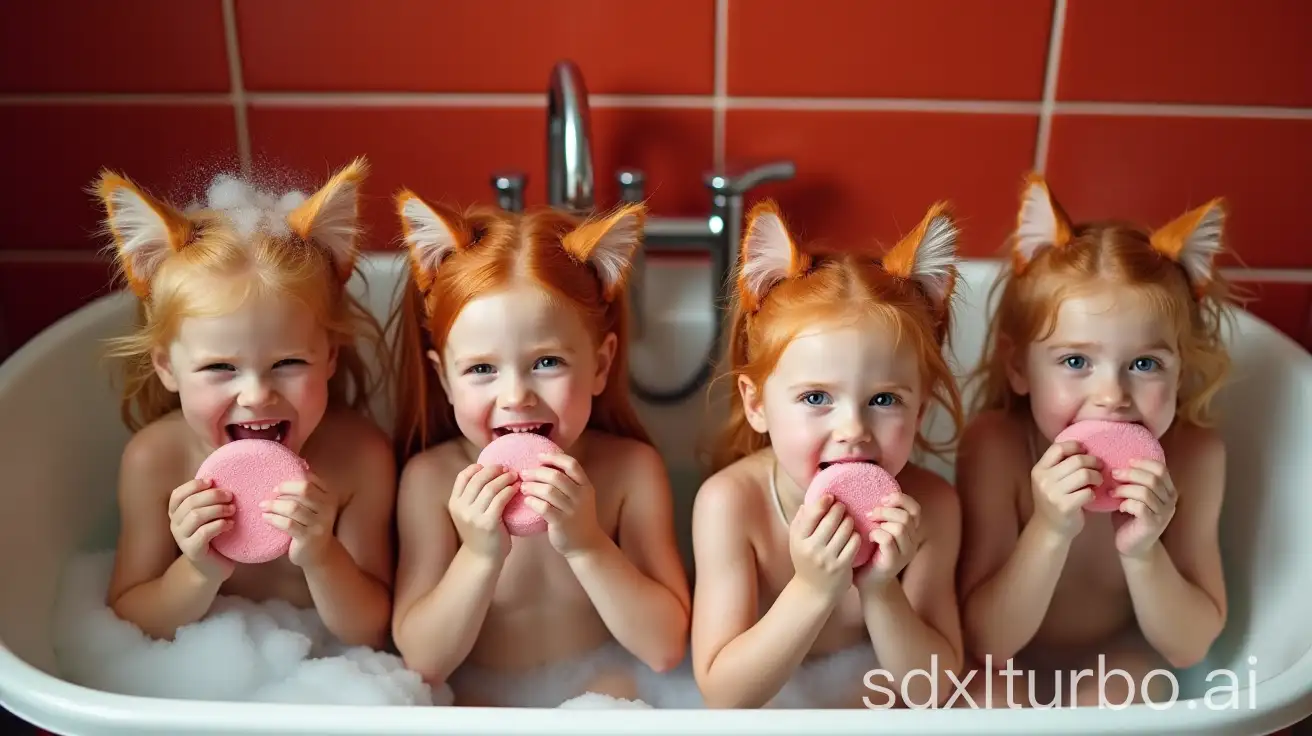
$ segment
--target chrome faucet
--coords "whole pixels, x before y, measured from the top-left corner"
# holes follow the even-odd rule
[[[717,302],[707,306],[715,312],[728,293],[730,275],[735,270],[743,222],[743,204],[746,193],[762,183],[792,179],[796,170],[792,161],[779,161],[742,171],[714,171],[703,176],[711,197],[711,207],[705,217],[647,217],[644,232],[644,243],[635,262],[629,288],[634,336],[641,337],[643,330],[644,251],[708,251]],[[595,206],[588,95],[580,71],[572,61],[562,60],[553,67],[548,87],[547,191],[548,205],[583,215],[592,212]],[[632,391],[648,403],[677,403],[694,394],[712,377],[715,360],[722,347],[723,329],[726,315],[716,315],[714,337],[699,371],[686,382],[672,391],[656,391],[632,381]],[[522,173],[510,172],[494,174],[492,181],[500,207],[512,211],[522,210],[525,179]],[[645,177],[641,170],[624,168],[616,173],[622,202],[640,202],[645,196]]]

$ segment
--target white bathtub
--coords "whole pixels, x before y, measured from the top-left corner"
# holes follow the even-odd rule
[[[1181,700],[1163,711],[1144,705],[1119,710],[933,711],[614,711],[255,705],[127,697],[90,690],[58,679],[52,647],[51,612],[61,565],[76,551],[111,541],[115,525],[115,470],[127,434],[118,422],[117,403],[99,356],[101,339],[124,330],[130,320],[131,302],[121,293],[101,299],[50,327],[0,367],[0,467],[4,468],[0,544],[0,702],[21,717],[61,734],[354,734],[515,733],[553,734],[732,733],[750,734],[987,733],[1265,733],[1287,726],[1312,712],[1312,589],[1312,497],[1307,480],[1312,470],[1312,357],[1266,324],[1244,313],[1231,340],[1236,363],[1234,380],[1220,398],[1230,455],[1223,546],[1232,612],[1228,626],[1207,662],[1181,676]],[[668,387],[695,369],[710,333],[709,280],[704,265],[649,260],[647,333],[634,358],[649,383],[662,374]],[[702,394],[675,407],[644,407],[643,413],[669,462],[679,496],[679,519],[684,530],[697,478],[693,454],[701,417],[716,414]],[[984,322],[981,306],[996,269],[992,262],[971,262],[964,267],[964,307],[954,333],[959,366],[972,365],[980,350]],[[382,315],[390,300],[400,261],[377,255],[368,261],[369,303]],[[1201,698],[1220,682],[1204,682],[1205,673],[1221,668],[1236,672],[1242,688],[1256,681],[1255,694],[1241,690],[1238,705],[1220,710]],[[934,466],[950,478],[951,468]]]

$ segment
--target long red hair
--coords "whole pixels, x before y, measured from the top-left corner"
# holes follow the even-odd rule
[[[586,220],[548,207],[520,214],[478,206],[461,213],[403,190],[396,199],[410,258],[399,304],[390,321],[395,326],[397,373],[395,440],[400,461],[460,435],[451,404],[426,354],[430,349],[440,353],[459,313],[472,300],[525,278],[576,309],[599,345],[609,332],[618,338],[605,389],[594,398],[588,428],[649,443],[650,439],[631,403],[628,382],[628,300],[624,292],[632,256],[640,243],[645,207],[630,204],[608,215]]]
[[[731,306],[732,311],[728,350],[728,374],[734,378],[745,376],[759,386],[773,370],[788,344],[801,330],[814,324],[874,315],[894,325],[900,339],[912,340],[928,405],[940,404],[952,419],[955,437],[963,424],[961,401],[951,369],[943,354],[951,328],[952,301],[956,279],[956,226],[945,204],[939,203],[929,210],[919,225],[881,258],[861,251],[807,252],[796,246],[775,203],[765,201],[755,207],[748,218]],[[711,454],[711,471],[716,471],[769,445],[769,436],[755,431],[748,423],[741,394],[736,389],[731,392],[728,420]],[[918,429],[916,446],[932,452],[946,448],[932,443]]]
[[[1028,401],[1011,390],[1007,367],[1028,344],[1045,339],[1056,328],[1056,315],[1064,298],[1108,283],[1126,286],[1140,293],[1158,318],[1175,327],[1183,366],[1177,408],[1183,420],[1203,427],[1211,423],[1210,404],[1229,371],[1230,360],[1221,335],[1221,325],[1234,298],[1233,289],[1215,268],[1215,258],[1222,250],[1224,206],[1219,198],[1190,211],[1155,231],[1122,221],[1072,222],[1041,176],[1029,174],[1023,187],[1017,228],[1009,244],[1010,256],[989,296],[998,299],[987,332],[984,356],[970,379],[979,386],[972,408],[975,412],[1024,408]]]

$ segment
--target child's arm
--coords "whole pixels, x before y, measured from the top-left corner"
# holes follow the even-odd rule
[[[472,545],[462,544],[448,507],[454,476],[441,457],[431,452],[414,457],[403,470],[399,486],[397,509],[399,552],[392,629],[397,648],[407,667],[419,673],[430,683],[444,682],[473,649],[489,609],[504,562],[504,555],[487,555]],[[469,477],[456,477],[456,483],[473,482]],[[493,512],[499,517],[503,504]]]
[[[964,638],[974,656],[982,662],[988,654],[997,663],[1013,657],[1032,639],[1042,623],[1063,568],[1070,545],[1070,539],[1049,529],[1036,511],[1022,530],[1019,525],[1016,511],[1017,493],[1031,493],[1028,461],[1016,448],[1025,446],[1019,430],[1000,414],[984,415],[966,430],[959,445],[956,479],[962,505],[963,531],[959,583],[963,612]]]
[[[1137,620],[1145,638],[1174,668],[1192,667],[1204,658],[1225,624],[1227,616],[1227,600],[1218,537],[1219,519],[1224,494],[1225,472],[1225,449],[1219,435],[1203,430],[1197,430],[1197,445],[1190,450],[1189,462],[1181,463],[1176,485],[1179,490],[1176,512],[1160,539],[1141,554],[1121,556]]]
[[[625,467],[630,480],[619,509],[618,544],[601,534],[595,546],[582,553],[565,558],[602,619],[619,643],[658,673],[675,668],[686,654],[689,625],[690,595],[674,532],[671,492],[663,462],[653,447],[637,444]]]
[[[812,648],[815,640],[840,599],[814,590],[798,575],[789,582],[766,613],[757,620],[758,594],[756,556],[741,527],[753,516],[746,499],[751,491],[724,477],[713,477],[700,488],[693,509],[693,542],[697,575],[693,611],[692,648],[694,676],[708,708],[760,708],[781,690]],[[820,507],[806,504],[799,513],[814,516]]]
[[[194,480],[174,490],[173,484],[180,472],[167,449],[153,440],[155,432],[150,427],[133,436],[122,457],[118,487],[120,526],[114,570],[107,594],[107,603],[118,617],[139,627],[146,635],[159,639],[171,639],[179,627],[198,621],[206,614],[233,568],[207,551],[201,564],[180,553],[172,532],[168,512],[172,495],[204,514],[203,499],[222,492]],[[222,530],[217,516],[214,521],[196,520],[201,523],[192,538],[200,550],[208,547],[209,541]]]
[[[393,566],[392,516],[395,502],[395,465],[387,438],[380,432],[360,437],[352,470],[354,492],[349,501],[338,513],[335,535],[328,537],[323,552],[303,568],[316,609],[329,631],[345,644],[384,649],[388,642]]]
[[[863,590],[862,601],[865,622],[879,663],[893,678],[891,690],[904,695],[908,703],[927,704],[935,694],[939,706],[953,693],[949,671],[962,675],[962,640],[955,581],[955,572],[960,542],[960,511],[955,490],[936,476],[926,484],[926,490],[919,495],[921,512],[919,524],[922,543],[907,566],[901,582],[895,577],[885,582],[871,585]],[[937,684],[922,678],[903,681],[914,670],[937,672]]]

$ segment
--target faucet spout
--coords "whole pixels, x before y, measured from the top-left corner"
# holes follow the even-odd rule
[[[573,61],[563,60],[556,63],[551,72],[548,96],[547,184],[549,205],[578,213],[590,212],[594,206],[594,188],[588,96],[580,70]]]

